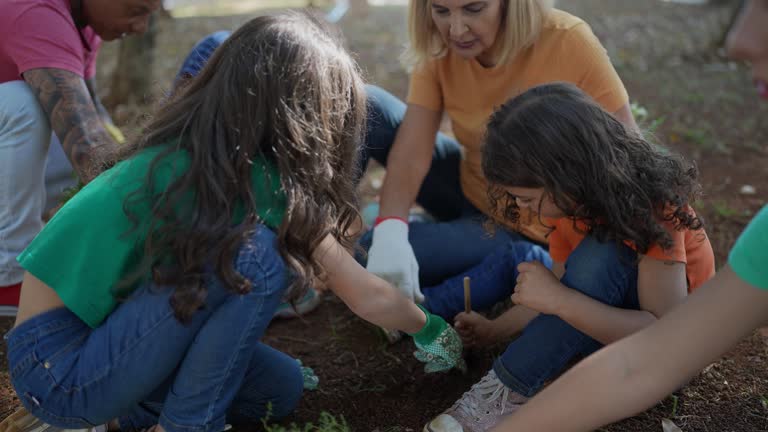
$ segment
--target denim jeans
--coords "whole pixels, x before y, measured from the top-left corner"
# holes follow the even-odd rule
[[[71,429],[83,428],[118,418],[122,429],[129,430],[147,427],[158,423],[168,431],[203,432],[224,430],[225,422],[258,422],[267,413],[267,405],[271,403],[273,417],[285,416],[296,406],[303,390],[302,374],[295,360],[262,344],[260,340],[287,285],[286,268],[276,249],[274,233],[260,225],[250,239],[241,247],[235,262],[235,269],[253,284],[251,292],[242,296],[231,292],[211,272],[206,276],[207,296],[204,306],[183,324],[176,319],[168,301],[172,290],[147,283],[119,305],[98,328],[91,328],[65,308],[56,309],[29,319],[7,334],[9,371],[13,385],[24,406],[35,416],[54,426]]]
[[[471,277],[471,300],[473,310],[480,311],[487,310],[495,304],[509,297],[513,292],[518,274],[517,267],[521,262],[540,261],[548,268],[552,268],[552,261],[546,250],[539,246],[527,241],[511,241],[498,248],[484,259],[481,263],[463,273],[448,279],[439,285],[421,288],[426,300],[421,304],[429,311],[450,321],[460,312],[464,311],[464,295],[463,280],[465,276]]]
[[[437,133],[431,165],[418,193],[416,201],[438,222],[415,222],[410,224],[409,239],[419,265],[419,277],[421,286],[435,285],[480,263],[486,255],[512,240],[521,240],[522,236],[500,228],[491,237],[482,226],[485,216],[468,201],[462,192],[459,179],[459,168],[462,155],[460,143],[444,134]],[[385,166],[399,126],[405,114],[406,105],[393,95],[378,87],[369,85],[366,89],[368,97],[368,118],[366,140],[363,150],[363,169],[371,158]],[[359,243],[364,250],[368,250],[372,240],[372,230],[363,235]]]
[[[557,377],[576,357],[588,355],[601,348],[602,344],[578,330],[557,316],[541,314],[530,322],[519,337],[510,343],[504,353],[495,362],[493,368],[500,380],[512,390],[522,395],[530,397],[540,390],[545,383]],[[607,305],[629,309],[639,309],[637,289],[637,253],[626,245],[619,245],[614,242],[602,243],[588,235],[570,255],[565,264],[566,270],[561,280],[563,284]]]
[[[46,155],[51,141],[51,132],[48,120],[31,88],[23,81],[13,81],[0,84],[0,286],[12,285],[22,281],[23,270],[15,259],[43,227],[42,216],[46,201],[45,178]]]

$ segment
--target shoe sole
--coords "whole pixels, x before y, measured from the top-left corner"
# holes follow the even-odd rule
[[[19,307],[3,305],[5,306],[0,306],[0,317],[15,317],[18,313],[18,308]]]

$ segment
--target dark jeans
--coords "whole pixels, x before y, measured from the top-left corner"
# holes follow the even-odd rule
[[[410,224],[409,239],[419,265],[420,286],[435,285],[480,263],[489,253],[513,240],[523,240],[522,236],[502,229],[497,229],[494,236],[490,236],[482,226],[484,215],[469,202],[462,193],[459,178],[459,167],[462,156],[460,144],[456,140],[438,132],[436,139],[431,166],[417,195],[417,201],[437,222],[414,222]],[[399,126],[405,114],[406,106],[402,101],[381,88],[369,85],[367,89],[369,106],[368,127],[363,154],[363,168],[371,158],[385,166]],[[360,240],[360,244],[366,251],[370,246],[373,234],[369,230]]]
[[[588,355],[601,348],[602,344],[583,333],[555,315],[540,315],[528,324],[520,336],[509,344],[506,351],[494,362],[494,370],[501,381],[517,393],[530,397],[540,390],[545,383],[555,378],[576,358]],[[639,309],[637,289],[637,253],[625,245],[620,246],[613,242],[601,243],[588,235],[570,255],[566,262],[566,270],[561,280],[563,284],[607,305],[629,309]]]
[[[493,305],[510,297],[514,290],[518,274],[517,267],[521,262],[540,261],[548,268],[552,268],[552,261],[548,253],[542,247],[527,241],[510,241],[490,254],[478,265],[435,286],[421,288],[426,300],[421,304],[432,313],[442,317],[450,322],[460,312],[464,311],[464,295],[463,280],[466,275],[471,278],[471,295],[472,309],[476,311],[482,311],[490,309]]]

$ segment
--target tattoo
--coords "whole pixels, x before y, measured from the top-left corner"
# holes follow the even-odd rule
[[[105,159],[114,148],[116,144],[104,127],[88,88],[81,77],[68,71],[50,68],[42,68],[28,71],[23,74],[24,79],[34,91],[41,106],[48,117],[52,128],[60,141],[65,153],[82,181],[86,184],[102,170]]]
[[[113,123],[111,117],[106,109],[103,105],[99,96],[98,95],[98,90],[95,78],[90,78],[85,80],[85,83],[91,98],[97,111],[103,122]]]

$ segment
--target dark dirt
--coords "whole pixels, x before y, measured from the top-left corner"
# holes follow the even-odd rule
[[[633,99],[647,109],[648,115],[641,124],[661,123],[654,133],[659,142],[697,161],[706,197],[695,207],[705,217],[719,265],[723,264],[729,248],[752,215],[768,201],[768,104],[759,103],[745,67],[726,61],[716,47],[731,13],[727,7],[676,5],[657,1],[615,0],[562,0],[561,7],[587,20],[606,46]],[[457,372],[439,375],[424,375],[421,364],[412,357],[413,343],[407,339],[390,346],[375,328],[352,315],[338,299],[328,294],[319,310],[300,320],[274,322],[264,338],[267,343],[297,357],[316,371],[321,380],[319,390],[307,393],[295,414],[285,422],[315,421],[323,410],[345,418],[353,431],[419,431],[425,422],[448,407],[488,370],[494,357],[503,347],[469,353],[470,372],[465,376]],[[661,419],[668,418],[686,432],[768,431],[768,345],[757,331],[674,395],[647,412],[601,430],[613,432],[661,431]],[[403,7],[372,7],[367,17],[353,17],[342,22],[343,29],[369,79],[403,97],[408,78],[395,58],[405,40],[405,13]],[[167,86],[186,52],[199,37],[217,29],[235,27],[253,15],[226,17],[195,17],[161,23],[154,74],[158,93]],[[4,350],[0,354],[0,416],[11,413],[19,402],[9,387]],[[100,76],[105,81],[115,66],[115,47],[107,45],[102,53]],[[117,122],[124,125],[147,107],[117,106],[115,113]],[[370,170],[362,191],[369,200],[377,194],[374,180],[382,176],[381,168]],[[0,332],[11,326],[10,319],[0,320]],[[755,194],[742,194],[744,185],[753,186]]]

